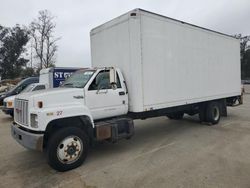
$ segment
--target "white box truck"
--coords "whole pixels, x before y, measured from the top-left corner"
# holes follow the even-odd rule
[[[133,119],[144,119],[152,117],[167,116],[171,119],[181,119],[184,114],[192,115],[199,114],[200,120],[210,125],[217,124],[222,116],[227,116],[227,106],[233,106],[242,103],[240,76],[240,45],[238,40],[230,36],[166,17],[140,9],[135,9],[92,30],[90,34],[92,63],[93,68],[83,69],[76,72],[57,89],[19,95],[15,102],[15,109],[14,122],[12,126],[12,135],[15,140],[25,147],[46,152],[49,165],[59,171],[66,171],[77,167],[82,164],[87,155],[89,146],[96,141],[105,141],[116,142],[123,138],[127,139],[134,135]]]

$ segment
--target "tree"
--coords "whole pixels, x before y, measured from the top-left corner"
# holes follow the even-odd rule
[[[242,67],[241,65],[242,69],[242,79],[250,80],[250,48],[248,47],[245,52],[244,55],[244,56],[241,63]]]
[[[27,29],[23,28],[22,28],[18,25],[14,26],[16,27],[10,28],[0,27],[0,72],[2,79],[10,78],[14,78],[19,77],[22,71],[24,65],[25,66],[28,61],[22,54],[26,51],[25,46],[29,40],[29,37]]]
[[[34,76],[38,75],[36,74],[34,69],[31,67],[26,67],[26,68],[22,70],[21,76],[24,77],[28,77]]]
[[[57,47],[56,42],[60,39],[53,36],[56,25],[53,21],[54,18],[48,10],[41,10],[43,11],[39,11],[39,13],[38,18],[33,21],[30,25],[30,31],[33,42],[32,46],[33,46],[36,56],[35,56],[39,61],[39,65],[38,69],[47,68],[55,65],[55,56],[57,49]]]
[[[250,45],[249,47],[248,43],[250,40],[250,36],[242,36],[242,34],[239,34],[235,35],[235,37],[240,40],[240,46],[241,62],[241,78],[244,79],[250,79]]]
[[[4,37],[5,37],[8,32],[8,29],[3,27],[3,26],[0,25],[0,44],[2,47],[2,41]]]

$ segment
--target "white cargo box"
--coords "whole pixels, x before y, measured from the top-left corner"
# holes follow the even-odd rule
[[[138,112],[188,104],[233,96],[240,95],[241,91],[240,78],[240,45],[239,41],[230,36],[159,15],[139,9],[135,9],[92,30],[90,34],[91,36],[91,46],[92,66],[97,67],[112,66],[120,68],[126,80],[129,94],[129,111],[134,112]]]

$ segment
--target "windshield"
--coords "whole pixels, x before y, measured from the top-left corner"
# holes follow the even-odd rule
[[[30,92],[35,86],[35,84],[31,84],[29,85],[22,91],[21,92],[21,93]]]
[[[87,83],[91,77],[94,73],[96,71],[92,70],[81,70],[79,71],[78,71],[71,75],[60,87],[67,87],[80,88],[84,88],[84,87]]]

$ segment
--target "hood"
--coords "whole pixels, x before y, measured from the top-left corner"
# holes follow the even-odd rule
[[[84,89],[82,88],[54,88],[46,90],[41,90],[30,92],[20,94],[15,98],[27,100],[35,105],[32,106],[36,107],[36,104],[39,102],[37,101],[42,101],[43,103],[43,107],[55,107],[66,105],[71,105],[75,103],[83,103],[84,101]]]

